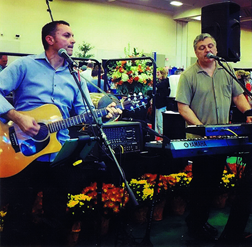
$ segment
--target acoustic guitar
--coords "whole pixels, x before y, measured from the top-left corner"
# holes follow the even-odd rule
[[[31,116],[40,124],[40,131],[36,136],[32,137],[25,134],[16,124],[11,121],[5,124],[0,121],[0,178],[10,177],[20,172],[21,171],[37,158],[46,154],[58,152],[61,148],[61,144],[57,139],[56,135],[59,130],[64,129],[83,123],[87,123],[92,117],[90,113],[82,114],[65,119],[63,119],[58,107],[52,104],[46,104],[29,111],[24,111],[20,113]],[[146,105],[146,99],[141,95],[132,95],[121,102],[115,107],[131,111]],[[106,116],[108,112],[106,108],[94,110],[96,116],[101,117]]]

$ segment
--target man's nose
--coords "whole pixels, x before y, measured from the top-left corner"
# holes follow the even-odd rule
[[[211,51],[211,47],[210,49],[207,45],[205,48],[205,51],[210,52]]]
[[[72,44],[76,43],[75,39],[73,38],[75,37],[72,37],[71,42]]]

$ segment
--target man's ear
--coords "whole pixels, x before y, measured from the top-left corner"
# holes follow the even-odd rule
[[[47,35],[45,38],[45,39],[49,45],[53,45],[54,43],[54,37],[50,35]]]

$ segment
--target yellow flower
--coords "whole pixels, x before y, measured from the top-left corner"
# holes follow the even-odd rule
[[[76,206],[79,202],[79,201],[70,200],[67,204],[67,207],[72,208]]]
[[[0,217],[2,217],[2,218],[8,213],[4,211],[0,211]]]

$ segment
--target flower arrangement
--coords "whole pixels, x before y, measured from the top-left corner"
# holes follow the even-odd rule
[[[67,204],[67,209],[73,214],[81,214],[93,211],[95,210],[98,204],[97,197],[97,184],[96,182],[83,189],[81,194],[73,195],[68,193],[68,198],[69,200]],[[107,184],[103,183],[102,188],[102,199],[101,199],[103,207],[103,215],[107,215],[111,213],[119,213],[120,209],[124,207],[129,200],[129,196],[126,190],[122,187],[117,187],[112,184]]]
[[[234,188],[236,184],[236,178],[235,174],[231,173],[227,173],[229,172],[226,170],[224,170],[223,173],[220,184],[220,188],[225,190],[229,190]]]
[[[109,68],[108,76],[110,77],[111,85],[110,85],[112,89],[115,88],[119,94],[127,95],[129,93],[137,93],[142,92],[144,95],[150,89],[152,88],[153,82],[153,66],[149,65],[145,60],[135,60],[132,58],[136,58],[144,56],[142,53],[138,53],[134,47],[134,51],[132,55],[127,56],[133,60],[121,61],[117,61],[113,66]]]
[[[169,186],[169,177],[166,175],[160,175],[159,178],[157,190],[158,194],[159,197],[167,193]],[[146,179],[150,186],[154,187],[156,182],[157,174],[151,174],[147,173],[140,177],[143,179]]]
[[[152,200],[154,193],[154,188],[153,184],[147,183],[149,182],[145,179],[131,179],[130,183],[129,181],[129,186],[130,186],[132,190],[135,195],[137,201],[140,202],[146,202]]]
[[[177,194],[177,193],[181,194],[185,192],[185,188],[186,190],[189,186],[192,179],[192,177],[186,173],[185,172],[181,172],[179,173],[169,174],[167,177],[169,184],[170,192]]]
[[[163,198],[170,192],[175,193],[173,192],[177,193],[183,189],[188,188],[192,178],[187,174],[183,172],[179,173],[166,175],[160,175],[157,190],[157,200],[159,200]],[[150,174],[148,173],[143,175],[138,179],[131,179],[129,185],[132,189],[135,194],[136,198],[139,202],[144,202],[149,201],[153,199],[154,191],[154,187],[156,182],[156,178],[157,174]]]
[[[251,75],[249,71],[242,70],[238,70],[236,71],[235,72],[235,73],[238,79],[242,81],[244,84],[246,88],[249,92],[252,92],[252,80]],[[252,105],[252,101],[250,97],[249,98],[247,94],[245,95],[250,104],[251,105]]]
[[[238,78],[238,79],[242,79],[247,80],[250,78],[250,72],[248,71],[242,70],[238,70],[236,71],[235,72],[235,73]]]
[[[182,172],[186,173],[188,177],[192,177],[192,163],[193,162],[189,161],[187,166],[184,168]]]

